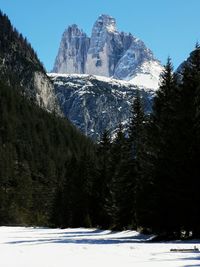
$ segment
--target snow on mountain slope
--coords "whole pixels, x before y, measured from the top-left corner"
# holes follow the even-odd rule
[[[152,237],[139,234],[134,231],[112,232],[108,230],[88,229],[81,228],[67,229],[53,229],[43,228],[21,227],[0,227],[0,244],[1,266],[5,267],[93,267],[111,266],[120,267],[180,267],[199,266],[199,253],[178,253],[170,252],[170,248],[192,248],[195,246],[200,247],[200,241],[196,240],[191,240],[188,242],[179,242],[181,241],[162,243],[156,243],[146,242]]]
[[[163,69],[158,62],[150,62],[146,61],[148,62],[144,62],[140,68],[140,71],[137,72],[135,76],[131,77],[131,78],[129,81],[129,82],[135,84],[133,85],[142,86],[147,88],[151,88],[155,90],[158,89],[159,83],[159,78],[158,78]]]
[[[151,111],[152,99],[155,93],[152,89],[136,86],[128,82],[105,77],[83,74],[64,74],[50,73],[49,76],[54,84],[56,93],[61,109],[65,116],[71,120],[82,132],[96,140],[98,139],[105,129],[109,130],[113,134],[121,122],[126,128],[130,115],[131,105],[135,97],[137,90],[141,91],[141,96],[143,100],[145,110],[148,114]]]
[[[116,25],[116,20],[112,17],[108,15],[100,15],[93,26],[91,38],[87,37],[87,35],[75,25],[68,27],[63,34],[58,53],[54,66],[53,72],[60,73],[71,73],[98,75],[108,77],[112,77],[123,80],[128,80],[142,86],[156,90],[158,87],[159,78],[162,67],[159,61],[156,60],[151,50],[147,48],[143,42],[129,33],[119,32]]]
[[[137,90],[139,89],[144,102],[144,106],[147,113],[151,111],[152,99],[159,85],[159,80],[162,67],[160,63],[154,56],[152,52],[140,39],[136,38],[131,34],[118,31],[115,19],[108,15],[100,15],[94,25],[90,39],[76,24],[69,27],[64,32],[54,66],[53,73],[49,75],[54,83],[58,99],[63,113],[85,134],[97,140],[106,128],[113,134],[121,122],[126,128],[130,115],[130,106],[134,99]]]

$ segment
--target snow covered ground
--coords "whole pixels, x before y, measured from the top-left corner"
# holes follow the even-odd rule
[[[182,253],[170,252],[170,248],[192,248],[196,245],[200,249],[200,241],[164,243],[144,243],[149,237],[139,234],[133,231],[118,232],[102,231],[95,229],[60,229],[13,227],[0,227],[0,266],[3,267],[89,267],[142,267],[193,267],[200,266],[200,253]]]

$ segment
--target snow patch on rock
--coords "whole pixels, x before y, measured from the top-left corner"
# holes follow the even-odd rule
[[[138,86],[142,86],[156,90],[160,87],[159,86],[160,75],[163,70],[163,68],[158,62],[154,61],[155,62],[149,61],[145,61],[140,68],[140,71],[137,72],[135,76],[131,77],[132,78],[128,81]]]
[[[150,88],[146,88],[133,85],[129,82],[101,76],[82,74],[64,74],[50,73],[49,76],[52,80],[54,84],[58,100],[62,111],[68,119],[69,119],[84,133],[96,140],[98,140],[105,129],[108,129],[112,136],[115,132],[121,122],[126,128],[130,116],[131,105],[135,97],[138,89],[141,93],[141,96],[143,100],[146,113],[150,113],[151,109],[152,101],[155,91]]]

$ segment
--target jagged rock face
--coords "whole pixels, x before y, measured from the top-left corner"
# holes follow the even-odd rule
[[[85,73],[104,76],[109,77],[113,75],[114,69],[114,58],[112,58],[113,48],[115,44],[116,40],[114,40],[114,36],[116,31],[116,24],[115,19],[107,16],[100,16],[98,20],[95,23],[93,27],[90,45],[87,56],[86,67],[86,71]],[[120,47],[119,50],[121,50]]]
[[[115,69],[114,76],[115,78],[122,79],[126,79],[130,76],[131,77],[137,69],[138,68],[145,62],[154,61],[153,55],[151,51],[147,49],[143,42],[131,36],[132,41],[130,46],[125,52],[118,62],[118,63]]]
[[[76,73],[80,74],[82,73],[109,77],[113,77],[117,79],[126,80],[137,83],[137,78],[134,82],[134,78],[140,74],[145,72],[146,76],[148,75],[148,79],[145,80],[145,86],[149,78],[150,84],[154,89],[158,88],[159,75],[162,70],[162,67],[158,61],[154,58],[153,54],[145,45],[142,41],[136,38],[130,33],[119,32],[116,27],[116,23],[115,19],[107,15],[101,15],[97,20],[93,26],[91,38],[89,38],[81,31],[76,26],[76,30],[79,34],[77,35],[81,37],[81,42],[82,50],[79,49],[80,45],[80,38],[78,38],[78,44],[72,40],[71,35],[67,33],[72,31],[70,26],[66,31],[63,36],[55,63],[53,71],[57,73]],[[147,69],[143,66],[148,64],[152,67]],[[73,53],[70,51],[77,51]],[[72,65],[77,67],[71,67]],[[140,86],[141,84],[141,78],[140,80]],[[148,84],[147,87],[151,87]]]
[[[103,131],[106,129],[110,130],[112,135],[114,134],[120,122],[126,127],[130,116],[130,107],[136,94],[137,89],[139,89],[141,93],[144,102],[145,110],[147,113],[151,111],[152,99],[154,95],[154,91],[150,90],[145,90],[127,82],[113,79],[96,76],[86,75],[79,75],[77,74],[71,75],[50,73],[49,75],[53,82],[60,105],[61,109],[65,116],[71,120],[82,132],[96,140],[98,140]]]
[[[89,48],[90,40],[83,31],[78,28],[75,24],[71,26],[63,33],[62,39],[59,50],[58,55],[56,59],[55,64],[53,71],[55,72],[70,73],[85,73],[85,64],[87,56],[87,52]]]

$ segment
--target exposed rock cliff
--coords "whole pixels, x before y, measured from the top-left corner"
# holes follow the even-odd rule
[[[162,67],[158,60],[155,59],[151,50],[147,48],[143,42],[132,35],[117,30],[115,19],[107,15],[100,15],[93,27],[91,38],[88,37],[75,25],[70,26],[64,33],[61,42],[59,50],[54,67],[53,72],[71,74],[71,73],[96,75],[100,76],[111,77],[118,79],[130,81],[132,83],[154,89],[158,88],[159,77]]]

